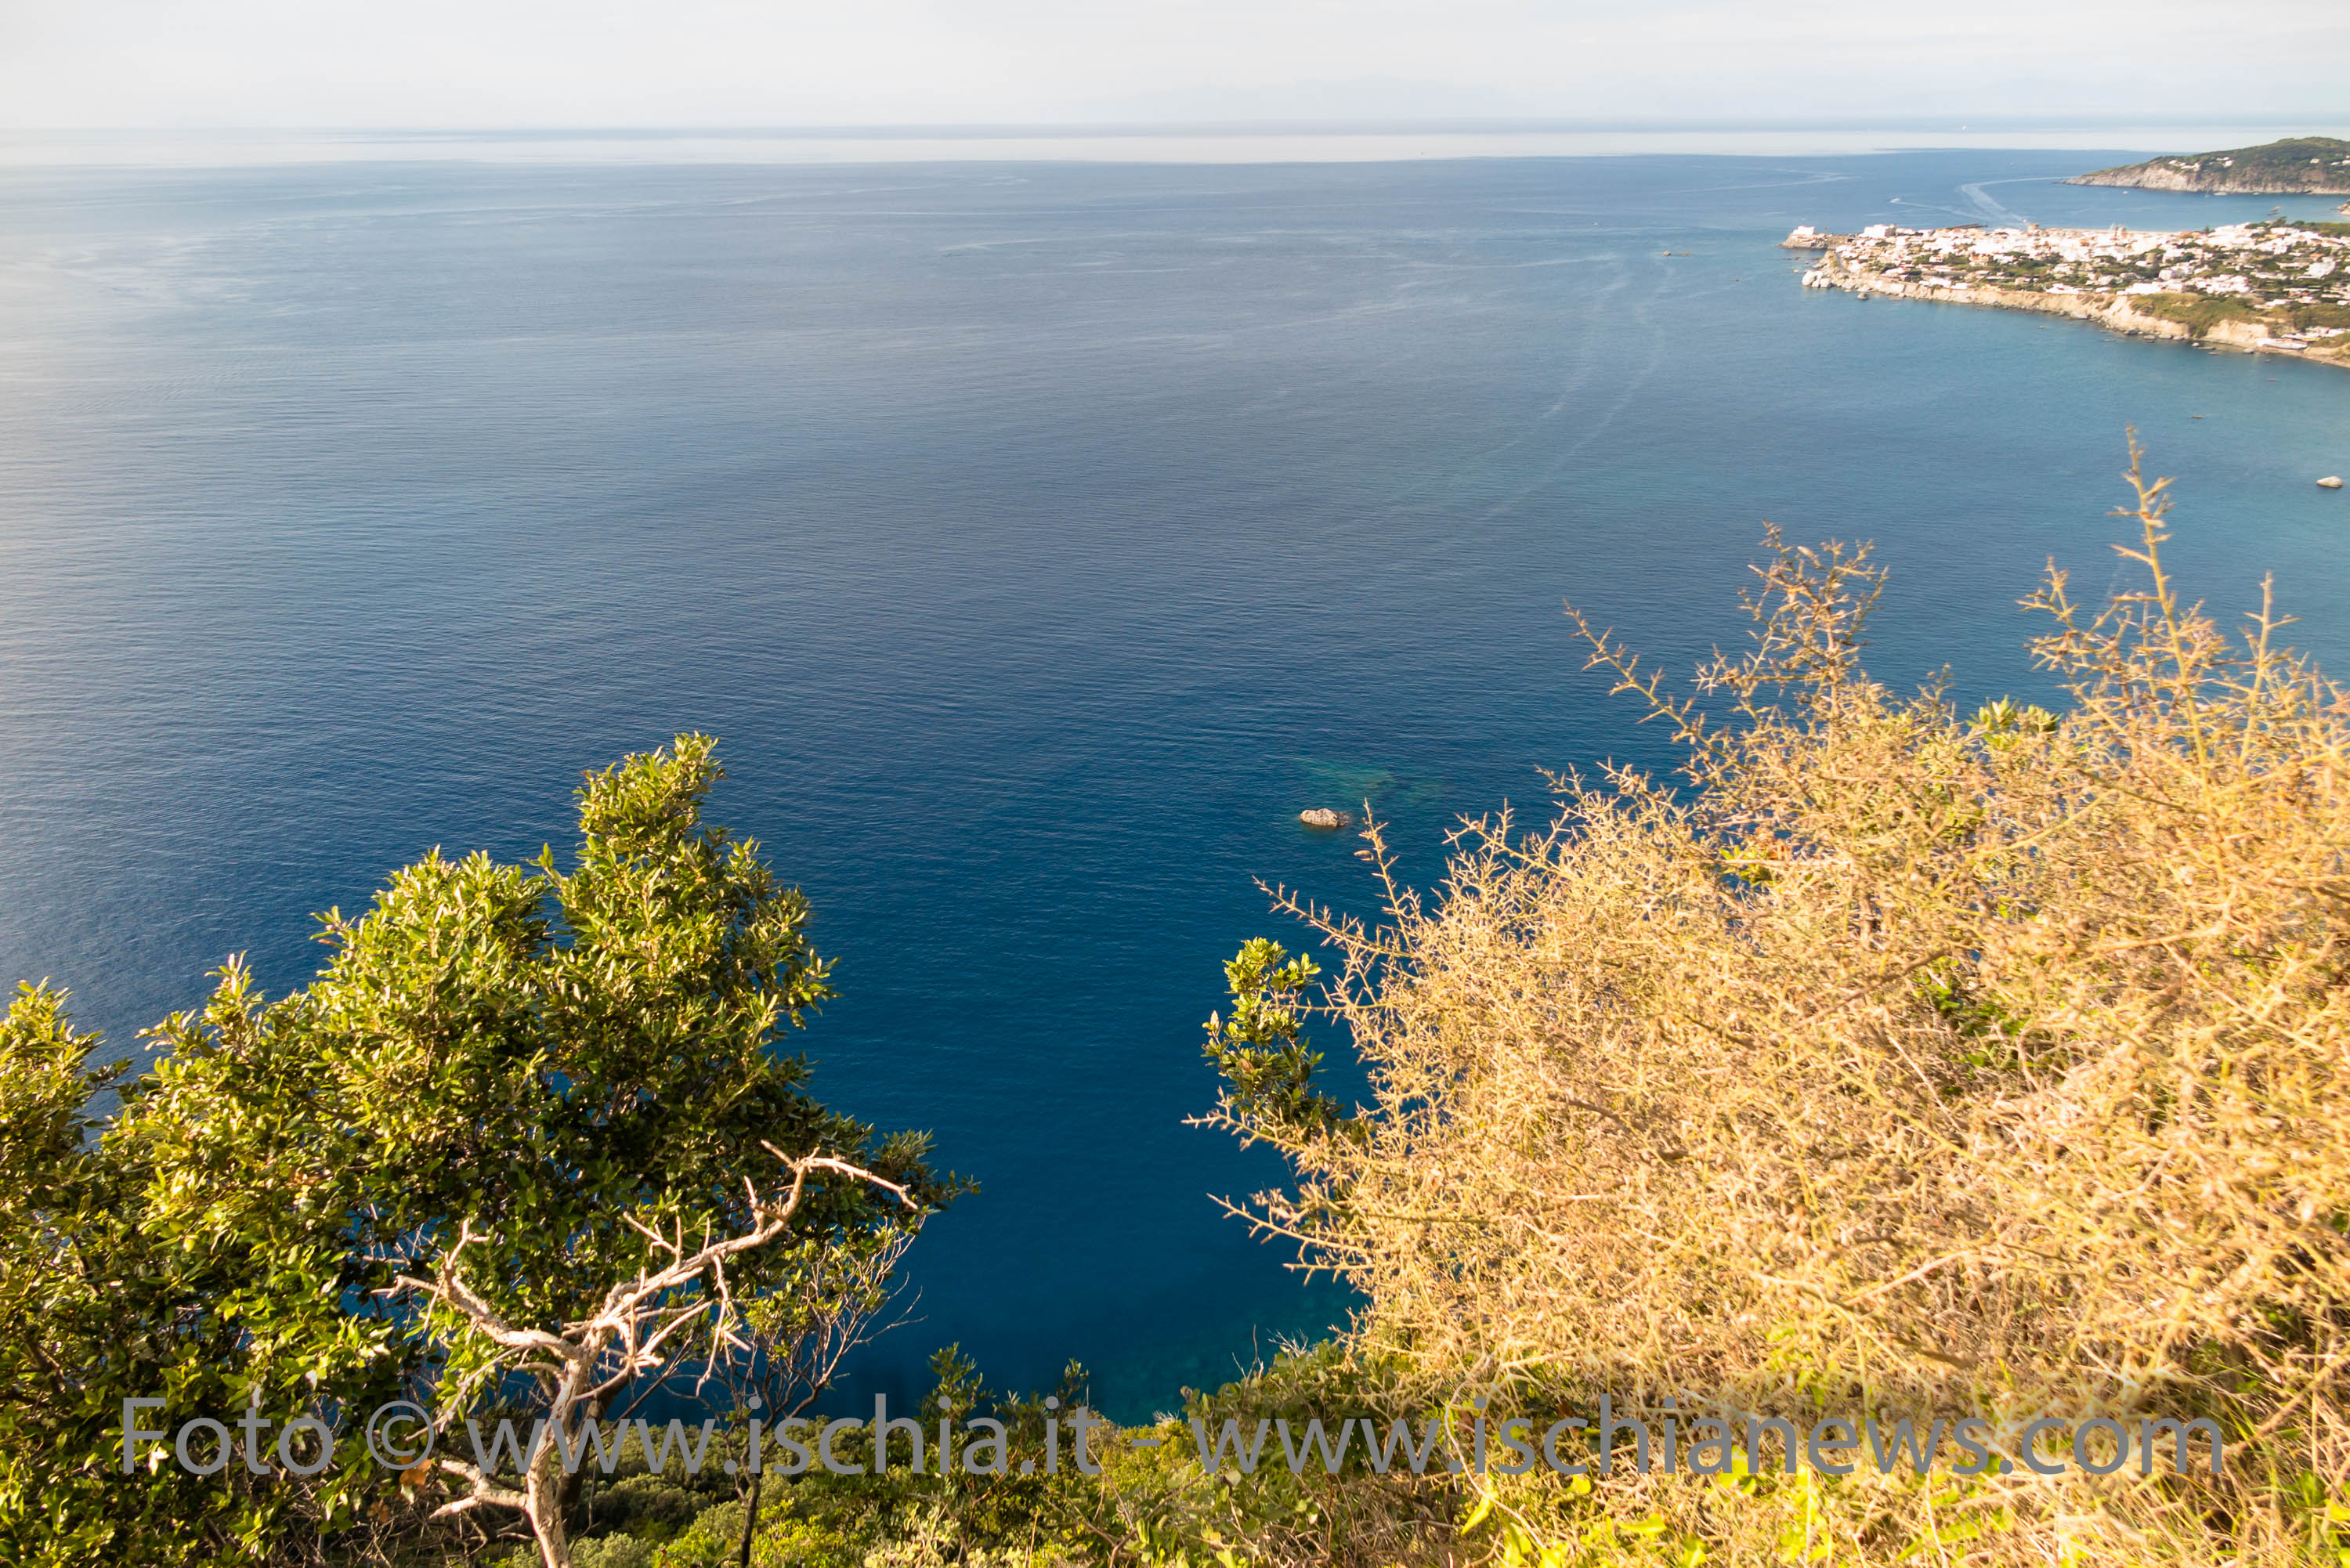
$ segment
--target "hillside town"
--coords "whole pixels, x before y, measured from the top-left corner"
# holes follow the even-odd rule
[[[2350,364],[2350,224],[2276,219],[2189,231],[2097,230],[1964,226],[1923,230],[1876,223],[1852,235],[1825,234],[1805,224],[1782,242],[1785,248],[1824,253],[1803,277],[1804,286],[2035,310],[2093,319],[2116,330]]]

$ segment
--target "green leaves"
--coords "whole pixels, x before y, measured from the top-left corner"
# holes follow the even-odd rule
[[[29,1221],[35,1214],[76,1200],[81,1151],[93,1125],[86,1112],[90,1096],[120,1082],[120,1064],[94,1068],[85,1065],[99,1040],[73,1033],[66,1010],[66,992],[26,982],[0,1022],[0,1213],[12,1221]]]
[[[256,1390],[273,1408],[296,1408],[312,1390],[266,1385],[275,1366],[259,1339],[240,1329],[231,1300],[248,1286],[244,1258],[233,1258],[208,1231],[184,1231],[157,1222],[141,1199],[156,1171],[151,1149],[101,1130],[88,1106],[91,1095],[120,1084],[118,1068],[84,1066],[96,1040],[71,1031],[62,992],[26,986],[0,1025],[0,1561],[47,1565],[186,1561],[276,1526],[296,1500],[251,1486],[243,1475],[208,1481],[170,1466],[121,1474],[120,1415],[123,1397],[161,1396],[184,1411],[234,1415]],[[333,1513],[339,1501],[329,1486],[299,1500],[317,1516]]]
[[[1224,966],[1233,1010],[1228,1022],[1211,1013],[1204,1052],[1228,1081],[1225,1112],[1248,1137],[1258,1130],[1320,1134],[1347,1125],[1340,1103],[1312,1086],[1322,1059],[1303,1039],[1304,989],[1320,971],[1307,956],[1290,957],[1278,942],[1253,938]]]
[[[931,1174],[920,1136],[882,1137],[806,1094],[806,1064],[780,1051],[785,1034],[829,993],[801,895],[700,812],[720,770],[711,738],[689,735],[588,777],[579,792],[580,836],[571,869],[432,854],[394,874],[361,915],[321,917],[328,963],[307,988],[270,1002],[232,958],[205,1004],[157,1025],[158,1060],[102,1131],[86,1106],[118,1075],[82,1065],[93,1041],[70,1032],[62,992],[26,987],[0,1030],[0,1559],[23,1562],[177,1561],[347,1521],[376,1477],[339,1465],[314,1483],[189,1481],[171,1466],[121,1478],[114,1420],[122,1397],[167,1398],[155,1421],[235,1417],[257,1393],[273,1420],[322,1407],[362,1411],[399,1393],[456,1401],[514,1397],[488,1348],[393,1298],[395,1278],[427,1273],[464,1226],[495,1240],[467,1253],[467,1281],[512,1322],[565,1323],[649,1260],[649,1235],[740,1231],[750,1216],[745,1178],[772,1188],[778,1149],[844,1158],[908,1189],[910,1209],[850,1180],[813,1186],[785,1243],[729,1264],[729,1286],[744,1304],[774,1292],[808,1311],[812,1279],[870,1293],[874,1272],[826,1261],[880,1256],[959,1188]],[[71,1533],[50,1519],[60,1487],[78,1498]]]

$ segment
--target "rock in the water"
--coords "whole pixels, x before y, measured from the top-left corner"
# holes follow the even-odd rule
[[[1352,819],[1347,814],[1326,808],[1308,808],[1299,814],[1299,821],[1309,827],[1326,829],[1336,829],[1350,826]]]
[[[2339,476],[2327,476],[2320,479],[2316,482],[2319,486],[2331,489],[2341,489],[2344,485],[2344,480]]]

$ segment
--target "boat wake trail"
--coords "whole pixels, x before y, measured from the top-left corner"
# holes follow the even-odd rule
[[[1960,187],[1960,192],[1969,199],[1977,212],[1987,220],[2004,226],[2022,228],[2029,221],[2026,217],[2009,209],[1989,194],[1986,188],[1988,184],[2022,182],[2017,181],[1996,181],[1965,184]]]

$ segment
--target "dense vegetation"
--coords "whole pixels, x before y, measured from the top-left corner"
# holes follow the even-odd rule
[[[28,985],[0,1024],[0,1552],[12,1564],[185,1563],[367,1554],[440,1512],[452,1545],[527,1521],[551,1562],[563,1562],[569,1497],[557,1476],[500,1480],[450,1459],[404,1475],[345,1462],[307,1480],[232,1464],[217,1476],[190,1475],[161,1444],[124,1474],[121,1401],[157,1397],[168,1420],[348,1415],[402,1396],[434,1408],[443,1426],[507,1409],[569,1425],[659,1382],[690,1355],[785,1374],[829,1351],[876,1303],[889,1259],[952,1187],[929,1172],[920,1137],[879,1137],[806,1095],[805,1064],[777,1047],[827,989],[798,893],[777,885],[755,848],[699,820],[717,765],[710,740],[686,735],[671,751],[629,758],[585,784],[574,868],[429,857],[398,874],[361,917],[324,916],[330,961],[307,989],[266,1003],[234,960],[205,1006],[159,1023],[151,1073],[85,1065],[98,1043],[71,1030],[62,992]],[[114,1116],[93,1119],[98,1092],[120,1094]]]
[[[224,1407],[259,1379],[278,1397],[314,1368],[337,1390],[506,1368],[443,1292],[431,1315],[355,1310],[391,1279],[371,1250],[405,1247],[411,1279],[435,1269],[467,1220],[508,1239],[503,1302],[541,1322],[579,1310],[558,1258],[601,1282],[658,1262],[613,1214],[691,1215],[733,1236],[755,1223],[704,1185],[644,1185],[646,1149],[718,1183],[775,1118],[933,1205],[950,1194],[910,1142],[877,1146],[755,1065],[822,973],[796,940],[797,905],[692,817],[709,758],[696,741],[590,781],[580,872],[411,867],[362,922],[329,921],[338,961],[306,994],[261,1009],[233,973],[207,1015],[166,1026],[172,1052],[94,1142],[78,1118],[90,1084],[54,992],[28,992],[8,1024],[8,1365],[0,1517],[22,1562],[475,1559],[621,1568],[951,1563],[2340,1563],[2350,1545],[2350,1441],[2334,1381],[2350,1359],[2350,699],[2282,646],[2268,603],[2232,638],[2179,597],[2164,566],[2165,488],[2133,470],[2139,589],[2085,610],[2055,572],[2031,601],[2051,618],[2034,650],[2071,693],[2058,711],[1890,691],[1860,661],[1881,578],[1864,549],[1772,547],[1752,601],[1755,640],[1677,696],[1608,634],[1585,626],[1595,663],[1682,742],[1686,777],[1565,778],[1550,824],[1483,823],[1427,896],[1396,885],[1376,929],[1287,898],[1335,969],[1260,939],[1241,949],[1206,1043],[1226,1088],[1206,1119],[1282,1152],[1295,1179],[1244,1210],[1359,1288],[1367,1305],[1337,1343],[1295,1350],[1152,1428],[1097,1433],[1088,1475],[1048,1424],[1084,1402],[1081,1370],[1045,1397],[994,1394],[951,1352],[937,1360],[934,1411],[1001,1421],[1013,1463],[995,1472],[738,1479],[620,1466],[557,1499],[569,1543],[424,1532],[425,1498],[119,1479],[81,1392],[183,1378]],[[1627,1448],[1586,1477],[1381,1465],[1201,1464],[1189,1425],[1410,1417],[1451,1444],[1485,1407],[1541,1417],[1593,1405],[1647,1418],[1981,1416],[2004,1463],[1835,1476],[1728,1459],[1714,1475],[1644,1473]],[[2226,1435],[2224,1470],[2036,1474],[2030,1418],[2152,1413],[2207,1418]],[[872,1182],[842,1179],[797,1245],[858,1260],[851,1315],[915,1220]],[[626,1090],[714,1027],[693,1081],[748,1096],[743,1122],[697,1110],[689,1138]],[[705,1333],[806,1286],[782,1262],[681,1290]],[[1329,1025],[1368,1070],[1367,1104],[1344,1105],[1320,1084],[1314,1033]],[[651,930],[698,933],[677,970],[650,971]],[[547,1407],[527,1379],[474,1379],[476,1395]],[[392,1103],[458,1106],[457,1117],[394,1115]],[[739,1408],[721,1450],[745,1451]]]
[[[1793,1413],[1987,1413],[2011,1435],[2029,1415],[2192,1411],[2216,1419],[2236,1446],[2224,1476],[2047,1480],[2018,1470],[1986,1485],[1872,1475],[1763,1483],[1737,1500],[1688,1480],[1627,1480],[1583,1499],[1535,1478],[1496,1489],[1529,1543],[1579,1542],[1595,1522],[1655,1514],[1669,1536],[1749,1562],[1794,1541],[1847,1561],[1934,1555],[1963,1526],[1972,1561],[2283,1561],[2333,1543],[2350,1445],[2330,1383],[2350,1355],[2350,1005],[2342,982],[2350,949],[2350,705],[2280,643],[2266,603],[2238,640],[2179,599],[2162,565],[2163,486],[2138,483],[2144,587],[2093,615],[2073,603],[2059,573],[2033,599],[2054,622],[2035,650],[2073,694],[2059,715],[2001,703],[1962,717],[1934,690],[1904,700],[1866,677],[1858,652],[1877,576],[1862,556],[1780,548],[1762,574],[1753,650],[1707,668],[1695,700],[1677,699],[1603,634],[1594,655],[1688,745],[1686,791],[1626,771],[1565,786],[1565,815],[1531,837],[1496,823],[1461,857],[1432,909],[1400,893],[1379,933],[1305,913],[1345,963],[1326,1002],[1374,1070],[1374,1104],[1341,1117],[1303,1088],[1301,975],[1267,961],[1243,977],[1251,1023],[1226,1120],[1289,1154],[1300,1181],[1256,1211],[1370,1296],[1354,1346],[1446,1386],[1538,1406],[1547,1396]]]

